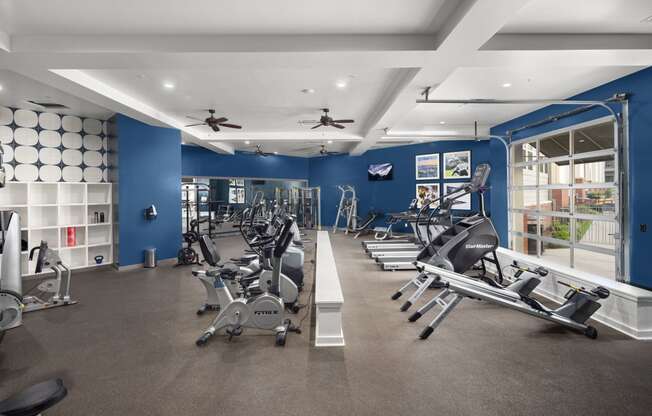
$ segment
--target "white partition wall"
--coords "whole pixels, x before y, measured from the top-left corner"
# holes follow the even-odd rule
[[[342,308],[344,300],[328,232],[324,231],[317,231],[315,286],[316,324],[315,347],[344,346],[345,342],[342,324]]]
[[[21,252],[21,266],[23,275],[34,275],[35,261],[29,261],[29,249],[39,245],[41,240],[47,241],[50,248],[57,250],[63,262],[73,268],[94,267],[113,263],[112,236],[112,183],[81,183],[9,182],[0,194],[0,210],[11,210],[19,213],[21,221],[21,238],[28,244]],[[74,229],[75,239],[74,244],[69,244],[68,234],[70,229]]]

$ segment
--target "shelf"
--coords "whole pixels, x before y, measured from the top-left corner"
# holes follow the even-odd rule
[[[101,243],[89,244],[86,246],[89,248],[98,247],[109,246],[113,243],[109,242],[103,242],[105,243]]]
[[[63,206],[83,206],[87,204],[82,203],[63,203],[58,205]]]
[[[111,222],[105,222],[103,223],[99,223],[87,224],[88,227],[107,226],[111,225]]]
[[[29,206],[25,204],[14,204],[8,205],[10,204],[6,204],[4,205],[0,205],[0,209],[11,208],[25,208]]]
[[[58,249],[60,251],[70,250],[82,248],[86,248],[88,246],[86,245],[77,245],[75,246],[63,246]]]
[[[112,204],[108,202],[92,202],[94,203],[89,203],[86,205],[93,206],[110,205]]]

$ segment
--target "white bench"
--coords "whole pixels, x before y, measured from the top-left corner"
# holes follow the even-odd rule
[[[315,283],[316,325],[315,347],[345,346],[342,324],[342,315],[341,311],[344,301],[328,231],[317,231]]]
[[[652,340],[652,292],[623,283],[553,263],[547,260],[527,255],[503,248],[498,248],[497,253],[500,264],[504,266],[515,261],[530,266],[541,266],[546,268],[550,271],[550,275],[544,279],[534,292],[562,304],[564,300],[563,295],[567,291],[566,287],[556,284],[557,280],[589,288],[600,285],[610,290],[610,296],[600,302],[602,306],[592,318],[636,339],[645,340]],[[487,264],[489,269],[493,265]]]

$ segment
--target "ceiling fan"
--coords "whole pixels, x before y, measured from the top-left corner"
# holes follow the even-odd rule
[[[194,120],[201,121],[198,123],[187,125],[184,127],[191,127],[205,125],[209,126],[213,131],[218,132],[220,131],[220,127],[224,127],[238,129],[243,128],[239,125],[225,123],[229,119],[225,117],[214,118],[215,110],[213,109],[207,109],[210,115],[204,120],[190,116],[187,117]]]
[[[275,155],[273,153],[265,152],[262,150],[262,146],[260,145],[255,145],[255,150],[253,151],[245,151],[242,153],[250,154],[263,157]]]
[[[310,129],[315,129],[322,126],[326,127],[331,126],[339,129],[343,129],[346,127],[341,124],[354,123],[354,120],[350,119],[341,119],[335,120],[328,115],[330,109],[326,108],[322,108],[323,114],[319,120],[306,120],[300,121],[300,124],[317,124]]]
[[[322,156],[328,156],[345,154],[341,152],[337,152],[329,151],[327,150],[326,145],[322,144],[320,145],[303,148],[297,149],[293,149],[293,152],[301,152],[310,150],[313,151],[319,149],[319,154]]]

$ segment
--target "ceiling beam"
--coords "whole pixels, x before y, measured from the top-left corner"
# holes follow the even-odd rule
[[[525,51],[529,50],[546,51],[571,50],[652,50],[652,34],[497,34],[482,46],[481,50],[514,51]]]
[[[5,31],[0,31],[0,50],[2,50],[6,52],[10,52],[11,50],[11,39],[8,33],[4,32]]]
[[[455,0],[456,7],[450,11],[450,15],[436,37],[433,46],[436,50],[423,67],[395,98],[394,103],[383,111],[382,103],[378,105],[379,111],[384,114],[378,118],[376,126],[369,129],[365,139],[352,150],[352,154],[361,154],[373,146],[379,138],[378,130],[386,127],[390,127],[400,121],[403,117],[417,106],[416,101],[420,90],[428,86],[434,89],[448,78],[457,68],[466,64],[472,54],[476,53],[478,49],[496,34],[519,9],[530,0]]]
[[[377,35],[207,35],[201,36],[193,35],[59,35],[16,35],[12,37],[12,51],[19,53],[37,53],[44,52],[67,53],[212,53],[235,52],[324,52],[357,51],[427,51],[432,49],[434,35],[386,34]]]

